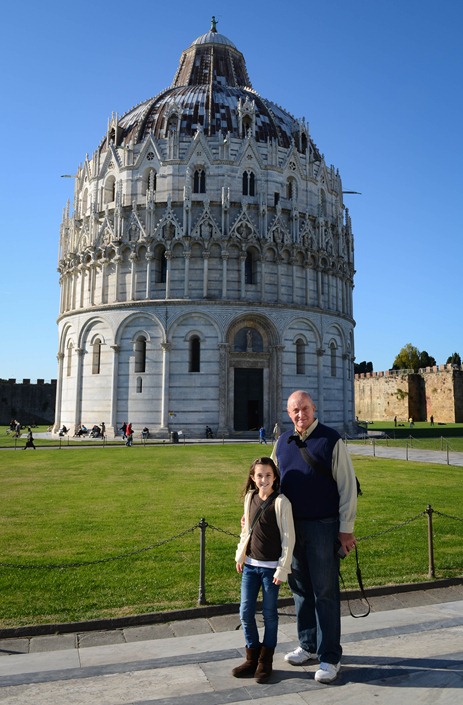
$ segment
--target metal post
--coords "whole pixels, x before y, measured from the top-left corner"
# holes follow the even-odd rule
[[[408,462],[408,439],[406,442],[406,459]]]
[[[373,437],[372,442],[373,450],[373,454],[374,458],[376,456],[375,447],[375,440]]]
[[[428,562],[429,566],[428,571],[428,578],[435,578],[434,554],[433,549],[433,543],[432,520],[432,516],[433,510],[431,505],[427,505],[426,512],[428,519]]]
[[[450,465],[449,452],[449,445],[448,442],[446,447],[447,459],[447,465]]]
[[[208,525],[205,518],[201,518],[199,523],[200,533],[200,577],[199,592],[198,605],[206,605],[205,582],[205,553],[206,533],[206,529]]]

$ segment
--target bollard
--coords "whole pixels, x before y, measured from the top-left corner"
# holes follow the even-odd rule
[[[200,579],[199,590],[198,605],[206,605],[205,580],[205,555],[206,533],[206,529],[208,525],[205,518],[201,518],[199,523],[200,533]]]
[[[426,512],[428,519],[428,576],[430,578],[434,578],[435,576],[434,556],[433,547],[432,521],[432,516],[433,510],[431,505],[427,505]]]

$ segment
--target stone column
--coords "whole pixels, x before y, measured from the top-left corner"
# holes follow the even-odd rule
[[[227,278],[228,274],[227,269],[228,257],[229,257],[228,253],[222,253],[222,268],[223,272],[222,277],[222,298],[225,299],[227,298]]]
[[[115,267],[115,280],[114,295],[114,299],[113,303],[119,302],[119,284],[121,255],[116,253],[113,260]]]
[[[137,296],[136,285],[136,268],[137,256],[133,251],[129,256],[129,260],[131,264],[130,285],[129,297],[127,298],[131,301],[136,300]]]
[[[112,381],[111,389],[110,410],[110,422],[106,429],[106,434],[115,436],[117,432],[117,411],[118,385],[119,363],[119,354],[121,349],[119,345],[110,346],[113,351],[113,358]]]
[[[204,251],[203,254],[203,298],[207,298],[208,290],[208,265],[210,253],[208,251]]]
[[[83,360],[85,353],[85,349],[81,348],[76,348],[77,359],[76,374],[76,382],[75,405],[75,424],[79,426],[82,422],[81,415],[82,406],[83,366]]]
[[[261,260],[261,298],[262,302],[265,302],[265,292],[266,276],[265,261],[265,257],[266,256],[262,255]]]
[[[324,397],[323,374],[323,357],[325,350],[321,348],[316,349],[317,359],[317,376],[318,396],[317,409],[318,413],[317,415],[321,422],[323,422],[324,412]]]
[[[161,412],[161,418],[160,431],[168,431],[169,425],[168,426],[169,412],[169,388],[170,366],[170,357],[171,343],[167,342],[161,344],[161,348],[163,353],[162,376]]]
[[[146,282],[145,295],[145,299],[151,299],[151,277],[152,263],[154,256],[152,252],[147,252],[145,256],[146,262]]]
[[[63,379],[64,365],[64,361],[65,355],[61,352],[57,353],[58,369],[58,374],[56,396],[55,411],[55,415],[53,431],[54,433],[58,432],[61,425],[61,415],[62,395]]]
[[[245,268],[246,254],[241,254],[240,257],[240,298],[241,300],[245,299]]]
[[[100,259],[101,271],[100,295],[100,303],[103,304],[107,302],[107,291],[106,272],[108,260],[105,258]]]
[[[323,307],[322,294],[322,273],[320,269],[318,269],[317,272],[317,305],[320,309],[321,308]]]
[[[80,276],[80,281],[79,304],[79,308],[83,308],[84,304],[85,286],[86,267],[82,262],[79,266]]]
[[[97,265],[94,259],[94,256],[92,256],[92,261],[90,265],[90,269],[89,273],[90,277],[90,304],[92,307],[95,303],[95,297],[96,275],[96,269]]]
[[[168,299],[170,298],[171,276],[171,261],[172,255],[171,251],[166,250],[164,254],[166,261],[166,289],[165,298]]]
[[[184,273],[184,298],[189,298],[189,280],[190,260],[191,252],[188,250],[184,252],[184,264],[185,268]]]
[[[229,377],[228,370],[229,365],[228,358],[230,346],[227,344],[223,343],[218,345],[219,351],[219,388],[220,392],[219,401],[219,412],[217,436],[228,436],[231,426],[227,411],[228,409],[228,381]]]
[[[310,274],[311,270],[309,265],[305,263],[305,286],[306,290],[305,293],[306,305],[310,307]]]

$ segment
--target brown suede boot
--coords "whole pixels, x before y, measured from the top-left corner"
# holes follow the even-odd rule
[[[269,648],[262,646],[261,649],[258,661],[257,669],[255,672],[255,678],[257,683],[266,683],[269,679],[272,673],[273,657],[274,652],[274,648]]]
[[[251,648],[245,647],[246,655],[246,660],[239,666],[235,667],[232,671],[232,675],[237,678],[246,677],[251,677],[255,674],[258,664],[260,648]]]

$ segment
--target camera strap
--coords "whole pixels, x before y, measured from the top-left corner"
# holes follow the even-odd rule
[[[249,529],[249,536],[252,534],[253,530],[258,522],[261,516],[265,510],[274,500],[277,496],[279,492],[273,492],[260,506],[257,510]]]
[[[356,569],[356,574],[361,596],[361,600],[366,604],[366,611],[361,614],[354,614],[351,608],[350,602],[348,597],[346,597],[350,614],[354,618],[362,618],[366,617],[370,614],[371,608],[370,604],[367,597],[364,589],[358,555],[357,545],[355,545]],[[340,569],[339,574],[342,585],[344,590],[346,591],[344,582]]]

